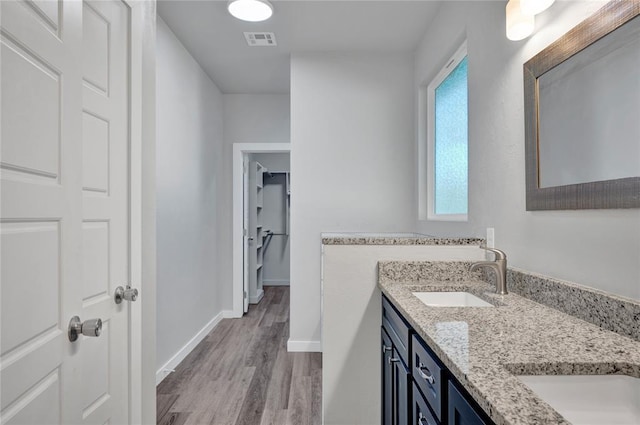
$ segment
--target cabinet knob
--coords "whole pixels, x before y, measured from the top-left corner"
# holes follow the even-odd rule
[[[387,351],[391,351],[392,349],[392,347],[387,347],[384,343],[382,346],[382,354],[384,355]]]
[[[400,361],[400,359],[398,358],[389,358],[388,361],[389,364],[395,363]]]

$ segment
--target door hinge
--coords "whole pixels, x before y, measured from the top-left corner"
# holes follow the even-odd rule
[[[243,291],[243,297],[246,298],[247,298],[247,292],[245,291]]]

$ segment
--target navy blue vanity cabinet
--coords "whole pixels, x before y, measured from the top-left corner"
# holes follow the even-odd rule
[[[384,295],[382,301],[382,411],[383,425],[495,425],[464,389],[432,350],[390,303]]]
[[[425,398],[422,394],[414,381],[413,385],[412,396],[412,416],[414,419],[413,423],[416,425],[439,425],[439,422],[435,418]]]
[[[470,402],[463,394],[462,390],[459,389],[451,380],[448,384],[448,425],[488,425],[492,422],[485,421],[476,411],[472,406]]]
[[[395,309],[384,296],[382,302],[382,326],[388,334],[394,346],[407,365],[407,363],[409,348],[409,339],[410,325],[406,321]]]
[[[393,367],[393,376],[395,392],[393,399],[395,406],[392,406],[394,424],[400,425],[405,424],[409,424],[410,411],[409,408],[409,386],[411,382],[411,375],[408,368],[400,357],[398,352],[394,348],[394,356],[391,360]]]
[[[408,365],[409,329],[408,324],[383,297],[382,320],[382,355],[381,359],[382,377],[382,411],[383,425],[405,425],[410,423],[410,398],[411,374]]]
[[[416,386],[422,394],[438,421],[442,421],[443,418],[442,411],[446,409],[445,401],[446,387],[446,374],[443,374],[443,369],[436,357],[417,334],[413,334],[411,340],[412,376]]]
[[[390,360],[393,355],[393,347],[390,339],[383,327],[381,328],[382,342],[382,363],[381,361],[382,375],[382,425],[393,425],[393,414],[392,410],[393,398],[392,365]]]

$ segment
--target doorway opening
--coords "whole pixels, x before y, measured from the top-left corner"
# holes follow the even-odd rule
[[[291,178],[290,171],[290,143],[235,143],[233,149],[233,317],[241,317],[247,311],[250,303],[259,303],[264,294],[263,285],[277,286],[289,285],[289,223],[290,189]]]

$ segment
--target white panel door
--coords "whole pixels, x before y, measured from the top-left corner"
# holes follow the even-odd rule
[[[115,304],[113,297],[116,286],[125,286],[129,278],[129,78],[130,8],[119,0],[92,1],[56,0],[44,1],[1,1],[2,37],[1,49],[2,105],[0,168],[1,180],[1,334],[0,338],[1,402],[0,424],[125,424],[129,422],[129,303]],[[100,337],[81,337],[72,343],[66,334],[70,318],[77,315],[83,320],[99,318],[104,322]]]

